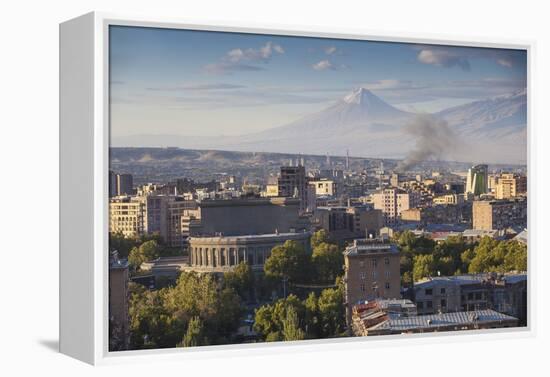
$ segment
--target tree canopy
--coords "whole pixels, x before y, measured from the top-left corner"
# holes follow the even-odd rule
[[[132,348],[136,349],[145,348],[162,348],[188,344],[194,342],[214,344],[223,344],[229,342],[231,336],[239,326],[241,315],[241,308],[239,295],[231,288],[221,286],[210,274],[201,275],[183,272],[180,276],[175,286],[161,289],[157,291],[150,291],[136,284],[131,284],[130,306],[129,310]],[[186,335],[192,338],[183,339]]]
[[[288,240],[282,245],[275,246],[272,250],[271,254],[264,264],[264,270],[267,277],[278,279],[284,278],[289,279],[295,282],[302,282],[308,278],[311,265],[310,266],[309,256],[304,248],[299,242]]]
[[[468,273],[497,272],[502,273],[514,271],[527,271],[527,246],[513,240],[498,240],[488,237],[484,237],[476,244],[466,244],[462,237],[454,236],[449,237],[444,241],[436,243],[425,237],[415,237],[412,232],[406,231],[398,236],[397,240],[401,253],[400,261],[402,281],[405,286],[426,277],[440,275],[447,276]]]
[[[343,268],[344,260],[342,252],[339,249],[337,245],[326,243],[324,242],[317,245],[313,250],[312,257],[312,261],[315,274],[315,279],[318,282],[334,282],[337,276],[343,275]]]
[[[159,245],[156,240],[151,240],[143,243],[139,246],[133,247],[130,252],[128,259],[129,264],[134,270],[138,270],[143,262],[149,261],[155,259],[159,257],[160,249]]]

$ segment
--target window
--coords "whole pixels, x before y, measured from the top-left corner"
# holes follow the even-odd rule
[[[432,309],[433,308],[433,304],[432,301],[427,301],[427,307],[428,309]]]
[[[385,277],[389,279],[390,277],[390,270],[386,270],[385,273]]]
[[[468,300],[473,300],[474,295],[473,294],[471,291],[469,294],[468,292],[467,298],[468,296]]]
[[[365,262],[364,261],[360,261],[359,264],[360,268],[364,268],[365,266]]]
[[[475,295],[475,299],[477,300],[481,300],[482,298],[482,293],[480,292],[476,292]]]
[[[372,267],[376,268],[377,266],[377,261],[378,260],[374,259],[372,261]]]
[[[384,260],[385,265],[389,265],[390,262],[388,257],[385,257]]]
[[[385,289],[388,290],[390,289],[390,284],[391,283],[387,282],[385,284]]]
[[[363,282],[360,286],[361,291],[364,292],[365,290],[365,285]]]
[[[425,295],[430,296],[433,294],[433,289],[425,289]]]
[[[366,278],[366,274],[365,272],[361,272],[360,274],[360,278],[361,280],[365,280]]]
[[[417,302],[417,308],[421,310],[425,309],[424,308],[424,302],[420,301],[421,302]]]
[[[446,308],[446,300],[444,299],[442,299],[440,303],[441,303],[441,308]]]
[[[445,288],[441,288],[440,291],[441,294],[445,294],[446,293],[446,289]]]

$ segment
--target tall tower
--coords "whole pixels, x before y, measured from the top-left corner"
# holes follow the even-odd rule
[[[349,149],[347,149],[346,152],[346,170],[349,170]]]
[[[472,194],[475,196],[487,193],[488,189],[488,166],[484,164],[480,164],[471,167],[468,171],[466,187],[465,194]]]

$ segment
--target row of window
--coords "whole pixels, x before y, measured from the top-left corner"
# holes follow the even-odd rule
[[[366,285],[365,283],[361,283],[360,288],[362,292],[365,292],[366,290]],[[384,285],[384,289],[387,290],[391,289],[390,288],[390,283],[388,282],[387,281]],[[378,289],[377,285],[373,284],[372,287],[372,289],[373,291]]]
[[[372,270],[371,273],[372,279],[377,279],[378,275],[378,274],[376,270]],[[384,273],[385,278],[388,279],[390,278],[391,274],[390,270],[386,270]],[[361,272],[360,274],[360,278],[361,280],[365,280],[367,275],[366,272]]]
[[[378,260],[376,259],[372,259],[371,262],[371,266],[375,268],[376,268],[378,264]],[[365,262],[366,261],[363,260],[359,261],[359,266],[362,268],[366,267],[365,266]],[[384,263],[385,265],[389,265],[390,263],[390,259],[387,257],[384,258]]]

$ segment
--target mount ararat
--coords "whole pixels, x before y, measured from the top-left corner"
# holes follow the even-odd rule
[[[405,158],[420,145],[426,145],[422,131],[418,132],[411,125],[419,123],[419,114],[403,111],[389,104],[366,88],[358,88],[323,110],[306,116],[289,124],[250,134],[220,138],[173,135],[137,135],[114,138],[112,146],[119,147],[176,147],[196,149],[215,149],[232,151],[344,155],[348,149],[353,156],[379,158]],[[510,94],[477,101],[446,109],[429,116],[445,126],[445,139],[454,141],[452,147],[440,148],[428,158],[470,162],[525,163],[527,158],[527,92],[523,90]],[[438,141],[431,136],[430,143]],[[428,114],[423,114],[421,120]]]

